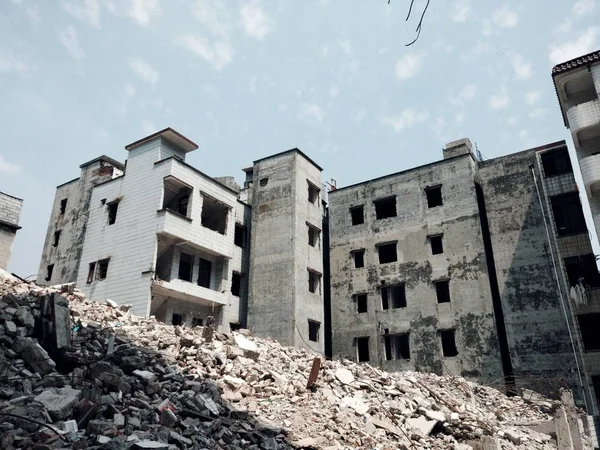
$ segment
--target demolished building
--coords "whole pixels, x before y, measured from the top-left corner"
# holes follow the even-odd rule
[[[19,223],[23,201],[23,199],[18,198],[0,191],[0,268],[7,268],[12,251],[12,246],[17,232],[20,228]]]

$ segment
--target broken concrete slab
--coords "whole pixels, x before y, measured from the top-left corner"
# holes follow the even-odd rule
[[[355,379],[352,373],[347,369],[343,368],[340,368],[335,371],[335,376],[341,383],[345,384],[349,384],[353,383]]]
[[[427,420],[424,416],[420,416],[417,418],[410,418],[406,419],[406,424],[411,428],[418,434],[422,436],[429,436],[429,435],[433,429],[437,422],[436,420]]]
[[[78,404],[81,397],[81,391],[67,387],[62,388],[56,388],[44,391],[36,397],[35,396],[34,401],[41,403],[51,416],[53,420],[64,420],[70,416],[74,407]]]

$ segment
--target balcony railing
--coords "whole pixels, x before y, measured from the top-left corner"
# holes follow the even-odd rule
[[[580,166],[582,177],[588,196],[593,197],[600,195],[600,154],[594,154],[580,160]]]
[[[570,129],[575,141],[581,145],[583,144],[582,139],[579,132],[584,129],[594,126],[600,126],[600,99],[596,99],[568,108],[566,113]]]

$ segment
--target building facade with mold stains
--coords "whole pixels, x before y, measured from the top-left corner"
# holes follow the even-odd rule
[[[329,192],[332,355],[371,363],[389,371],[412,370],[458,375],[487,384],[526,387],[549,392],[563,386],[573,386],[581,402],[592,403],[591,374],[583,360],[582,336],[576,333],[569,281],[586,271],[573,265],[573,260],[582,261],[592,252],[565,141],[485,161],[475,158],[468,138],[448,144],[441,161]],[[594,295],[592,287],[597,271],[591,271],[585,291]],[[564,216],[578,214],[577,219]]]
[[[19,223],[23,202],[23,199],[18,198],[11,195],[0,192],[0,268],[7,269],[12,251],[12,245],[17,232],[20,228]]]

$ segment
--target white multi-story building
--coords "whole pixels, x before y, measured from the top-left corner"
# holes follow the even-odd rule
[[[572,136],[596,231],[600,235],[600,85],[600,50],[588,54],[557,65],[552,70],[552,74],[562,113],[565,125],[570,131]]]

